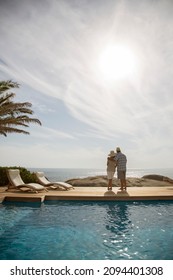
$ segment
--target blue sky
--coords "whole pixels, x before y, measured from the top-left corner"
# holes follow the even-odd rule
[[[6,137],[0,136],[0,142],[1,166],[18,165],[28,167],[74,167],[105,168],[107,154],[118,145],[127,156],[129,168],[152,168],[173,167],[173,131],[172,127],[173,109],[173,2],[169,0],[147,0],[143,1],[131,0],[91,0],[8,0],[0,2],[0,80],[11,79],[21,84],[20,89],[16,90],[16,101],[27,101],[33,103],[34,116],[41,120],[43,126],[29,125],[30,136],[10,134]],[[116,65],[117,56],[110,61],[101,64],[104,52],[111,46],[116,53],[116,46],[129,50],[134,63],[133,71],[124,75],[130,64],[121,60],[121,52],[117,54],[120,59],[118,67],[122,74],[121,78],[114,64],[110,69],[113,60]]]

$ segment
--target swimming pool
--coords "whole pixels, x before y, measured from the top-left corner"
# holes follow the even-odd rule
[[[105,202],[53,201],[40,204],[34,203],[5,203],[0,205],[0,260],[15,260],[31,260],[35,259],[42,260],[78,260],[105,260],[130,260],[151,259],[155,260],[162,259],[166,260],[173,259],[173,201],[161,202]]]

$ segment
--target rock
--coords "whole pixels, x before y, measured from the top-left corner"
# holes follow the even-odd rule
[[[150,175],[146,175],[141,178],[155,180],[162,181],[166,182],[173,183],[173,180],[170,178],[162,175],[152,174],[148,174]]]
[[[91,176],[91,177],[72,179],[65,181],[68,183],[74,186],[80,186],[82,187],[87,186],[91,187],[90,186],[96,187],[94,186],[105,187],[107,186],[107,176]],[[113,183],[115,186],[115,183],[113,179]]]
[[[147,186],[145,187],[152,186],[163,186],[171,184],[169,183],[173,184],[173,180],[167,177],[165,177],[161,175],[156,175],[152,174],[150,175],[146,175],[141,178],[128,177],[127,180],[127,187],[142,187]],[[108,181],[107,176],[89,176],[91,177],[80,178],[76,178],[67,180],[66,182],[74,186],[78,187],[107,187],[108,183]],[[113,187],[119,187],[120,185],[120,183],[118,179],[117,178],[113,178]]]

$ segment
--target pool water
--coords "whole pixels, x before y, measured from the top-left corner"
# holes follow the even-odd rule
[[[102,202],[54,201],[41,204],[19,203],[5,203],[0,205],[0,260],[15,260],[17,259],[22,260],[61,260],[92,260],[131,260],[150,259],[157,260],[162,259],[164,260],[173,259],[173,202],[170,201],[166,202]]]

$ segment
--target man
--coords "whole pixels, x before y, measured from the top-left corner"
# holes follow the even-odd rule
[[[118,146],[116,149],[117,155],[116,154],[115,159],[117,167],[117,175],[119,180],[120,178],[120,182],[121,186],[120,189],[121,191],[125,190],[126,192],[126,166],[127,160],[126,156],[122,153],[121,154],[121,150]]]

